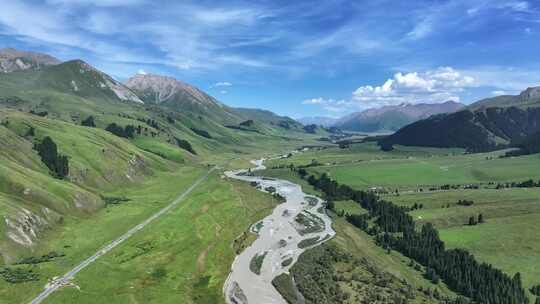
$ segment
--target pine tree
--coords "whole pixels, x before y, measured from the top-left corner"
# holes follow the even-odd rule
[[[469,219],[469,223],[468,224],[469,226],[473,226],[477,224],[476,221],[475,217],[471,216]]]
[[[27,132],[25,136],[30,137],[34,137],[35,135],[35,130],[33,126],[30,126],[30,127]]]
[[[87,117],[85,120],[84,119],[81,123],[82,126],[92,127],[96,127],[94,120],[94,117],[92,116]]]
[[[483,215],[480,213],[478,216],[478,223],[484,223]]]

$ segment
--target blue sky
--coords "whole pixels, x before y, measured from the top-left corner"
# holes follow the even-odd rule
[[[528,86],[540,85],[540,3],[536,1],[461,0],[401,1],[397,0],[341,1],[204,1],[106,0],[62,0],[28,1],[11,0],[3,2],[0,12],[0,45],[45,52],[64,60],[80,58],[121,80],[139,72],[171,75],[201,88],[228,105],[265,108],[294,117],[323,115],[335,117],[363,109],[401,103],[442,102],[451,99],[467,103],[486,97],[502,94],[515,94]]]

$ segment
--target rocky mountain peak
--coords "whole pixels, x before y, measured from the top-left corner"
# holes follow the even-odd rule
[[[124,84],[142,97],[145,101],[159,104],[175,100],[182,100],[205,105],[210,104],[216,104],[221,105],[218,101],[197,88],[176,79],[172,77],[154,74],[143,74],[139,73],[127,80]]]
[[[49,55],[34,52],[22,51],[12,48],[2,48],[0,51],[0,72],[7,73],[18,71],[33,69],[40,69],[46,66],[59,64],[61,61]]]
[[[540,86],[536,86],[538,87],[530,87],[519,94],[520,98],[525,101],[540,99]]]

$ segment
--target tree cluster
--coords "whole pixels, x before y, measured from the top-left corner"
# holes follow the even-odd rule
[[[522,182],[518,182],[502,183],[497,184],[496,189],[509,188],[529,188],[540,187],[540,179],[539,181],[535,181],[531,179]]]
[[[478,262],[468,251],[461,249],[447,250],[435,227],[429,223],[423,225],[419,231],[415,228],[415,223],[411,216],[407,214],[407,209],[381,199],[375,194],[369,191],[355,190],[346,185],[341,185],[329,178],[325,173],[318,177],[311,175],[306,180],[312,185],[323,192],[327,199],[338,200],[353,200],[368,210],[368,217],[375,218],[376,230],[376,242],[385,248],[390,248],[395,250],[425,266],[429,271],[429,277],[433,280],[442,279],[453,290],[481,303],[504,304],[518,304],[529,303],[522,285],[519,272],[512,279],[506,274],[490,265]],[[349,216],[351,222],[359,226],[365,227],[364,218]],[[483,220],[479,214],[479,220]]]
[[[195,128],[191,128],[192,131],[196,134],[203,137],[210,139],[213,137],[205,130]]]
[[[175,137],[176,142],[178,147],[179,147],[191,153],[196,155],[197,154],[190,143],[186,140]]]
[[[458,200],[458,202],[456,204],[460,206],[471,206],[475,203],[473,202],[475,201],[469,200],[463,199],[465,200]]]
[[[536,296],[540,296],[540,284],[538,285],[536,285],[530,288],[530,292],[534,295]]]
[[[94,118],[93,116],[90,116],[88,117],[82,121],[81,120],[81,125],[83,126],[92,127],[96,127],[95,123]]]
[[[315,134],[318,127],[314,124],[309,124],[311,125],[307,125],[303,127],[304,131],[307,133],[311,134]]]
[[[468,225],[470,226],[474,226],[478,224],[484,223],[483,215],[481,214],[480,213],[477,217],[473,216],[469,217]]]
[[[41,142],[34,145],[34,148],[38,153],[42,161],[49,169],[54,176],[59,178],[63,178],[68,175],[69,171],[69,164],[68,157],[59,153],[58,152],[56,143],[49,136],[45,136]]]
[[[133,138],[136,128],[132,125],[127,125],[124,127],[119,126],[115,123],[112,123],[107,126],[105,130],[117,136],[125,138]]]

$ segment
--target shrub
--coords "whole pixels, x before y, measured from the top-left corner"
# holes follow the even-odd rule
[[[198,135],[206,138],[211,139],[212,137],[207,131],[195,128],[191,128],[191,129],[194,133]]]
[[[85,120],[84,119],[81,123],[82,126],[92,127],[96,127],[94,120],[94,117],[92,116],[87,117]]]
[[[190,143],[186,140],[180,139],[175,137],[176,142],[178,146],[179,147],[195,155],[197,154],[193,148],[192,147]]]

